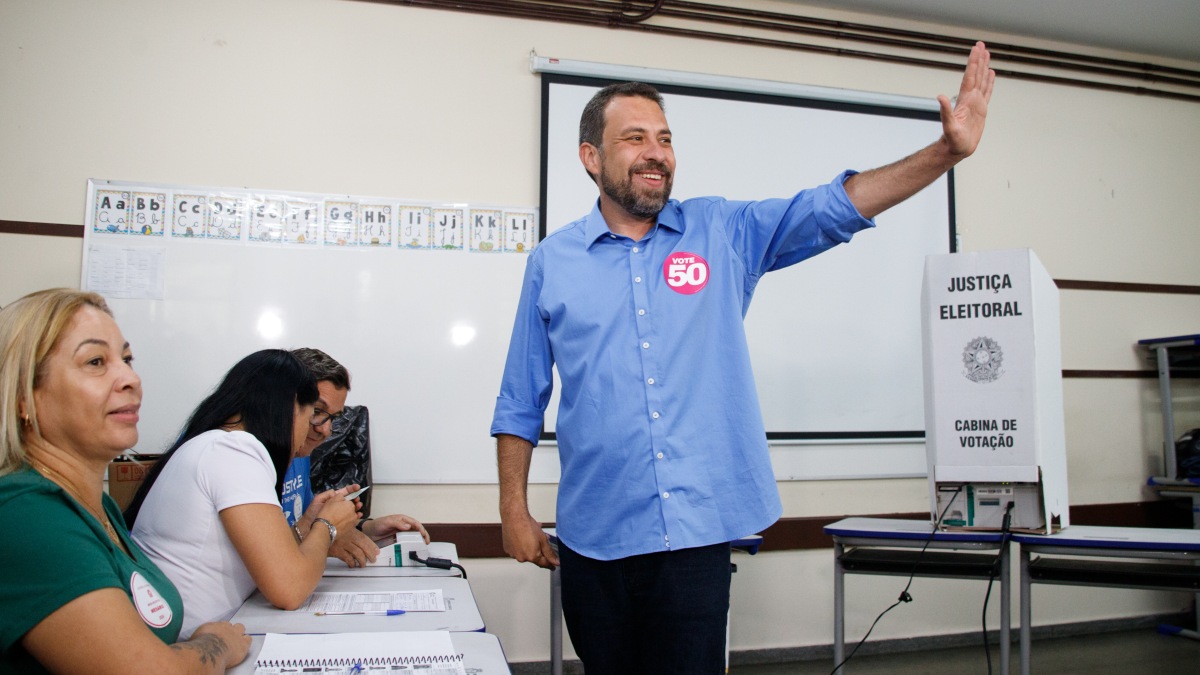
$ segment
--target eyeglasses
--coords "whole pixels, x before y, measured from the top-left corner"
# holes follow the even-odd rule
[[[335,422],[343,417],[343,413],[333,414],[325,410],[317,408],[314,411],[309,424],[314,427],[319,427],[323,425],[327,422]]]

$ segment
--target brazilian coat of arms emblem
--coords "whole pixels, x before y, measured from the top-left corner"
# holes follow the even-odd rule
[[[964,375],[967,379],[977,383],[989,383],[998,379],[1002,374],[1003,353],[998,343],[990,338],[986,337],[979,337],[970,341],[963,351]]]

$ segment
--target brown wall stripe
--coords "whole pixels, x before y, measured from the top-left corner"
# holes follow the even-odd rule
[[[82,225],[75,225],[22,221],[0,220],[0,233],[83,238],[84,234],[84,229]]]
[[[1157,379],[1157,371],[1151,370],[1068,370],[1063,369],[1062,374],[1063,378],[1098,378],[1121,379]],[[1188,374],[1177,374],[1173,373],[1172,377],[1179,377],[1188,376]]]
[[[1164,294],[1200,294],[1200,286],[1186,285],[1134,283],[1072,280],[1054,279],[1055,283],[1059,289],[1076,290],[1084,290],[1151,293]]]
[[[1075,525],[1093,525],[1160,528],[1165,527],[1191,529],[1191,504],[1189,499],[1168,499],[1159,501],[1071,506],[1071,522]],[[763,545],[760,550],[770,551],[824,549],[832,547],[832,539],[823,532],[823,527],[848,516],[826,516],[801,518],[783,518],[763,532]],[[426,527],[435,541],[454,541],[460,558],[504,558],[499,524],[485,524],[425,523]],[[868,516],[904,519],[930,519],[928,512]]]

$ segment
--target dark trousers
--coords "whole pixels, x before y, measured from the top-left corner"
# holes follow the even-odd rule
[[[731,577],[730,546],[726,544],[642,555],[611,561],[597,561],[572,551],[560,541],[562,604],[569,635],[588,675],[635,675],[639,673],[694,675],[725,673],[725,642]]]

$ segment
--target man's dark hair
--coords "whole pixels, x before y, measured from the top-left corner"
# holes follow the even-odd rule
[[[601,146],[605,124],[605,110],[608,104],[616,96],[642,97],[653,101],[665,111],[662,96],[653,86],[638,82],[628,82],[609,85],[598,91],[586,105],[581,116],[579,131],[579,144],[588,143],[598,148]]]
[[[339,389],[350,390],[350,374],[344,366],[321,350],[313,348],[298,348],[291,351],[310,371],[317,382],[328,381]]]

